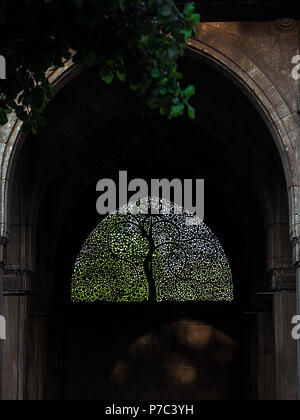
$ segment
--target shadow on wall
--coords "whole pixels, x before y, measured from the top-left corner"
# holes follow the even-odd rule
[[[113,397],[117,399],[146,399],[160,400],[165,399],[170,400],[175,399],[217,400],[236,399],[237,357],[239,347],[238,343],[222,332],[207,324],[196,321],[181,320],[161,327],[137,339],[125,353],[115,366],[111,375],[111,387]]]

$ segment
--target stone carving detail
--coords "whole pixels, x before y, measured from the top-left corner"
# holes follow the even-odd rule
[[[271,273],[271,289],[274,291],[295,291],[296,289],[296,269],[292,267],[293,268],[280,268],[271,270],[270,275]]]
[[[281,32],[290,32],[296,29],[298,25],[298,23],[295,19],[289,18],[285,18],[277,20],[274,23],[274,25],[277,30]]]
[[[4,293],[9,295],[10,294],[24,295],[29,293],[31,288],[31,284],[32,272],[25,270],[5,270],[4,275]]]

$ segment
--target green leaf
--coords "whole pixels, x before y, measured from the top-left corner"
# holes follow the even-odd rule
[[[160,92],[161,95],[165,96],[168,92],[166,88],[160,88],[159,92]]]
[[[104,76],[102,76],[102,80],[107,84],[111,84],[113,81],[115,76],[113,72],[109,73],[108,75]]]
[[[195,7],[194,3],[189,3],[185,5],[184,11],[184,15],[190,17],[193,15],[195,11]]]
[[[149,42],[150,36],[148,35],[143,34],[141,37],[141,38],[140,42],[144,45],[146,46]]]
[[[161,74],[159,69],[153,69],[151,73],[152,77],[152,78],[157,79],[159,79]]]
[[[183,35],[184,35],[185,40],[188,41],[192,35],[193,34],[193,30],[190,28],[185,28],[183,29],[179,32]]]
[[[190,119],[194,120],[196,116],[196,114],[195,109],[191,106],[189,104],[188,109],[188,115]]]
[[[193,25],[198,25],[200,22],[201,18],[200,14],[195,14],[191,17],[191,21]]]
[[[120,8],[122,11],[126,11],[125,10],[124,0],[118,0]]]
[[[178,117],[182,115],[183,115],[184,111],[184,104],[181,104],[173,106],[172,105],[170,113],[172,117]]]
[[[140,89],[140,85],[130,84],[130,86],[131,90],[136,91],[138,91]]]
[[[1,110],[0,113],[0,125],[5,125],[8,121],[7,115],[5,111]]]
[[[118,78],[118,79],[123,82],[127,81],[126,80],[126,74],[121,72],[120,72],[118,69],[116,73]]]
[[[184,94],[187,100],[190,100],[195,94],[196,93],[195,88],[193,85],[188,86],[184,91]]]

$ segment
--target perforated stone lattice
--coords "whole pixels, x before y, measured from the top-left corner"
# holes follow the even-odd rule
[[[97,301],[118,302],[139,302],[147,300],[164,301],[233,301],[233,281],[229,263],[220,242],[205,224],[199,221],[199,224],[189,224],[189,215],[182,209],[168,202],[152,198],[121,209],[116,213],[105,218],[88,237],[77,259],[72,279],[72,302],[93,302]],[[151,206],[158,214],[147,214],[146,209]]]

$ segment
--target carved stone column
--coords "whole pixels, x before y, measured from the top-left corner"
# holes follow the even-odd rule
[[[4,345],[3,374],[3,398],[6,400],[22,400],[26,399],[26,378],[27,334],[29,297],[31,278],[31,271],[12,269],[4,269],[4,313],[6,318],[7,330],[7,338]]]
[[[52,387],[53,380],[50,373],[49,375],[48,365],[49,361],[48,356],[48,336],[49,332],[48,327],[48,313],[49,309],[41,291],[37,292],[33,290],[32,294],[35,295],[30,297],[30,307],[28,323],[28,342],[27,346],[28,356],[27,361],[26,394],[26,398],[31,401],[43,400],[48,399],[48,395],[46,395],[46,390]]]
[[[293,256],[296,269],[296,312],[298,312],[294,315],[300,315],[300,238],[296,238],[292,240],[293,246]],[[298,396],[300,400],[300,340],[298,340],[297,343],[297,358],[298,380]]]
[[[6,246],[8,242],[8,238],[2,237],[0,239],[0,314],[2,317],[4,313],[3,302],[4,280],[4,272],[5,256]],[[3,343],[1,339],[0,342],[0,400],[2,400],[2,394],[3,374]]]
[[[283,268],[275,268],[271,270],[270,269],[271,282],[270,286],[271,290],[275,292],[284,291],[290,291],[295,292],[296,288],[295,280],[296,274],[296,268],[292,267],[287,267]]]
[[[297,400],[298,376],[295,367],[297,364],[297,346],[291,335],[292,327],[292,319],[296,313],[296,267],[279,267],[274,268],[270,271],[271,277],[270,290],[269,295],[272,296],[273,306],[274,332],[275,350],[274,357],[276,376],[275,380],[276,384],[276,400]]]
[[[296,285],[297,303],[297,315],[300,315],[300,262],[298,262],[297,265]],[[297,343],[297,350],[298,370],[298,386],[299,400],[300,398],[300,340],[298,340]]]

